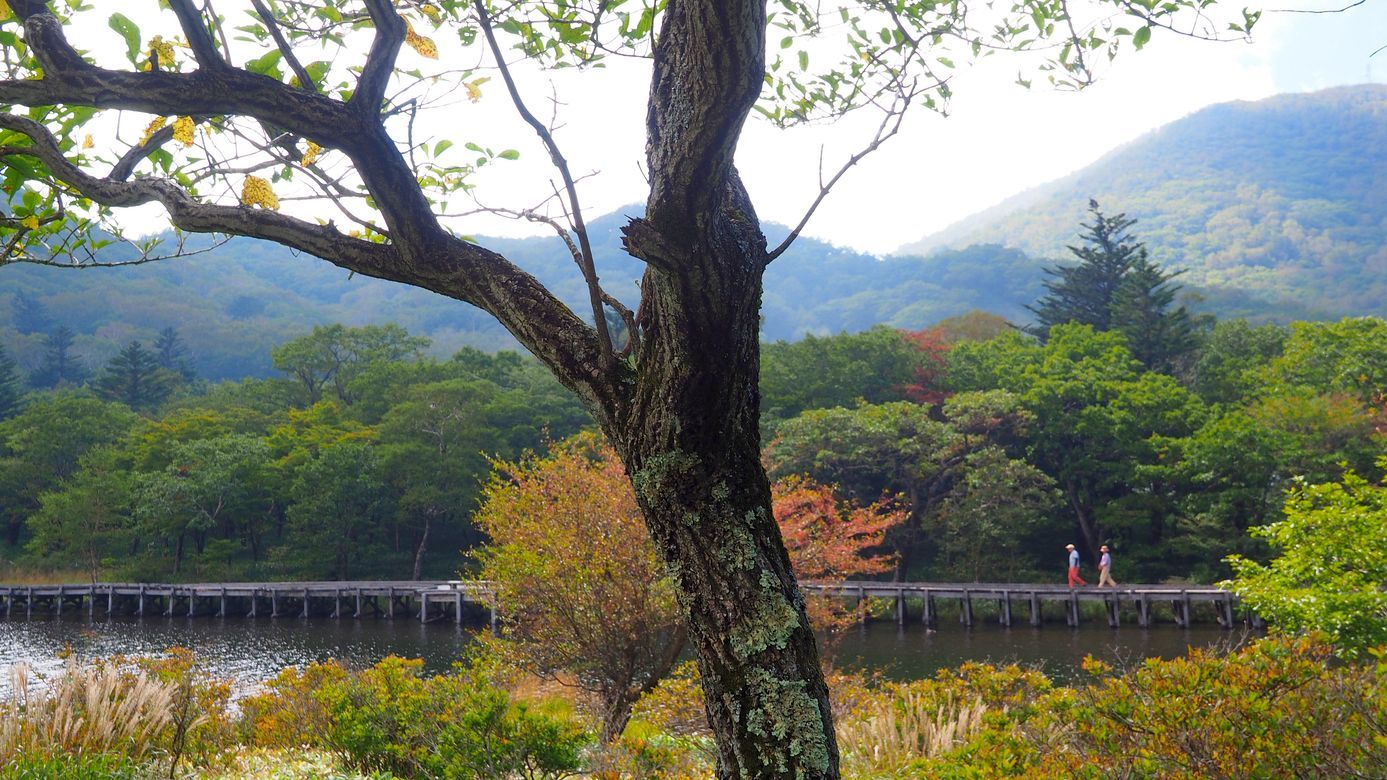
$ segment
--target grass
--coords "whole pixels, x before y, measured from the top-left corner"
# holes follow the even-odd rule
[[[87,583],[91,581],[90,573],[84,570],[76,569],[67,570],[26,567],[10,563],[0,558],[0,583],[7,585],[50,585]]]
[[[0,764],[24,757],[56,756],[63,754],[95,755],[104,754],[121,755],[137,763],[152,755],[162,735],[174,723],[175,686],[160,682],[142,674],[132,674],[107,665],[83,668],[71,662],[64,673],[44,688],[38,686],[27,666],[17,665],[12,671],[12,692],[8,700],[0,704]]]

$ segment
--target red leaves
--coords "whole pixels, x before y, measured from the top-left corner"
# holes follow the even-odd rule
[[[893,554],[872,554],[868,551],[882,546],[886,532],[906,519],[909,511],[890,502],[878,502],[866,507],[838,500],[829,486],[819,484],[805,477],[791,477],[778,481],[773,487],[773,509],[797,577],[807,580],[842,580],[855,576],[874,575],[889,571],[895,562]]]

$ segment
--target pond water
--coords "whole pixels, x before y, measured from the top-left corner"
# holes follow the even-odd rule
[[[424,625],[412,620],[254,619],[163,617],[94,619],[68,617],[0,620],[0,695],[9,690],[9,667],[22,662],[44,673],[54,673],[64,666],[60,656],[69,647],[78,658],[90,659],[115,655],[155,654],[171,646],[191,647],[216,675],[235,679],[238,691],[246,692],[284,667],[335,658],[355,667],[371,665],[389,654],[423,658],[428,671],[444,672],[459,658],[477,627],[441,622]],[[1057,680],[1072,680],[1086,654],[1111,662],[1135,661],[1148,656],[1176,657],[1192,646],[1233,645],[1248,638],[1243,630],[1225,631],[1212,624],[1183,629],[1166,624],[1145,630],[1130,625],[1114,630],[1092,620],[1077,630],[1051,623],[1041,628],[980,625],[970,629],[944,621],[932,632],[917,624],[900,627],[886,620],[849,631],[837,644],[836,659],[843,667],[875,670],[892,679],[916,679],[970,660],[1038,665]]]

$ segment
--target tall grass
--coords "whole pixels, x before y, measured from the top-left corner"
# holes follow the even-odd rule
[[[25,664],[13,667],[10,698],[0,703],[0,765],[22,756],[50,756],[60,754],[119,754],[139,762],[151,756],[174,721],[177,686],[156,680],[142,673],[123,671],[106,664],[83,669],[71,661],[65,671],[46,687],[38,685]]]
[[[937,696],[903,686],[896,696],[884,697],[866,702],[847,717],[838,719],[837,730],[844,777],[882,778],[895,776],[892,772],[908,769],[913,762],[936,757],[961,745],[982,727],[984,714],[988,709],[981,699],[947,695],[942,700]]]

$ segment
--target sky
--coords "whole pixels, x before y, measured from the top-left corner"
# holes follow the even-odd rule
[[[1103,71],[1097,84],[1078,93],[1055,91],[1037,80],[1029,91],[1015,85],[1016,63],[1001,57],[956,77],[950,116],[920,111],[908,117],[902,133],[848,174],[812,219],[804,234],[861,251],[885,254],[1025,190],[1080,169],[1119,146],[1208,105],[1235,100],[1258,100],[1278,93],[1310,91],[1338,85],[1387,80],[1387,51],[1370,60],[1370,54],[1387,42],[1387,0],[1370,0],[1341,14],[1266,13],[1249,43],[1193,41],[1157,31],[1144,51],[1125,53]],[[546,73],[521,73],[521,88],[543,100],[553,90],[565,100],[557,114],[564,126],[557,136],[576,172],[595,173],[580,186],[588,217],[643,200],[644,184],[639,167],[644,141],[645,69],[616,66],[598,74],[599,88],[565,83]],[[793,225],[817,192],[820,148],[829,174],[869,138],[877,119],[864,115],[832,126],[783,131],[755,120],[747,125],[736,161],[762,219]],[[522,162],[477,180],[487,201],[523,200],[536,182],[548,187],[543,154],[523,127],[515,126]],[[468,232],[526,234],[535,229],[511,224],[475,223]],[[1338,8],[1321,0],[1298,0],[1302,8]]]
[[[1192,40],[1157,30],[1144,51],[1128,51],[1101,70],[1098,83],[1080,92],[1055,91],[1038,78],[1029,91],[1016,85],[1018,62],[1005,54],[964,69],[950,82],[955,95],[948,116],[918,110],[908,115],[900,134],[847,174],[816,213],[804,234],[859,251],[885,255],[1018,193],[1083,168],[1119,146],[1211,104],[1387,79],[1387,51],[1370,56],[1387,42],[1387,0],[1366,0],[1342,13],[1315,14],[1267,12],[1250,41],[1214,42]],[[556,138],[579,181],[580,197],[587,220],[645,200],[646,184],[642,173],[648,62],[620,59],[599,70],[542,71],[518,62],[514,68],[520,91],[536,114],[557,123]],[[556,176],[534,132],[521,121],[486,60],[456,58],[440,38],[446,66],[479,64],[477,75],[493,75],[478,104],[453,95],[443,108],[421,118],[415,134],[428,143],[448,137],[461,155],[464,142],[520,151],[520,160],[486,166],[472,180],[480,204],[527,208],[554,191]],[[821,159],[827,176],[871,138],[879,117],[860,113],[833,124],[784,131],[752,118],[743,134],[736,161],[762,220],[795,225],[818,192]],[[543,235],[548,228],[487,215],[453,220],[448,225],[462,235]],[[76,31],[79,44],[120,61],[119,38],[102,25]],[[142,233],[166,227],[166,217],[147,207],[123,221]],[[1304,9],[1329,9],[1355,0],[1268,0]],[[401,67],[431,65],[410,52],[403,50]],[[136,132],[149,119],[134,117]]]

